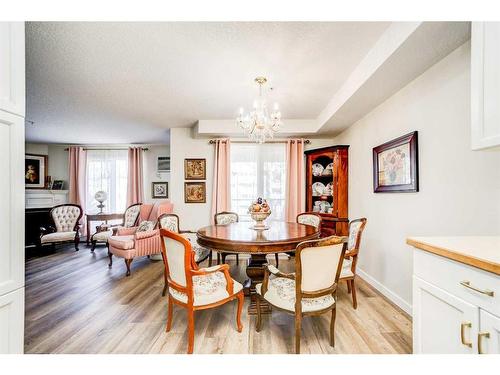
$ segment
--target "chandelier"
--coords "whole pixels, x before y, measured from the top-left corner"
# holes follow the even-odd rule
[[[269,113],[266,101],[262,95],[262,87],[268,80],[264,77],[258,77],[254,80],[259,86],[259,95],[258,99],[254,100],[253,107],[250,112],[245,114],[244,108],[240,108],[239,114],[236,120],[237,123],[244,131],[251,140],[262,144],[268,139],[272,139],[275,132],[277,132],[282,124],[281,119],[281,114],[277,103],[274,104],[273,112]]]

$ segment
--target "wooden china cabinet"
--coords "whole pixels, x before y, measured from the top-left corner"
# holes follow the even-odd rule
[[[306,211],[311,212],[315,212],[321,215],[323,219],[321,233],[322,236],[338,235],[348,235],[348,145],[340,145],[305,151],[306,159]]]

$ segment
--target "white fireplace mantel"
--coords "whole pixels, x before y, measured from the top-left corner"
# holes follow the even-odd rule
[[[64,204],[68,202],[68,190],[59,190],[37,189],[26,189],[25,194],[25,209],[40,208],[49,208],[60,204]]]

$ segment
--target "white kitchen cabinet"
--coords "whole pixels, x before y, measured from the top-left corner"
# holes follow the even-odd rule
[[[449,240],[445,238],[409,238],[408,243],[416,247],[413,252],[413,353],[432,354],[457,354],[500,353],[500,279],[498,258],[498,241],[497,237],[477,238],[456,237]],[[452,247],[462,243],[455,253]]]
[[[485,311],[481,310],[480,313],[480,331],[478,334],[478,352],[486,354],[500,354],[500,317],[495,316]]]
[[[24,83],[24,22],[10,23],[0,22],[0,169],[2,173],[2,182],[0,186],[0,297],[0,354],[9,353],[23,353],[24,329],[24,202],[25,198],[24,173],[24,153],[25,143],[24,128],[25,124],[24,117],[25,90]]]
[[[414,276],[413,283],[413,317],[414,353],[470,354],[476,352],[476,340],[479,324],[479,309],[475,306],[462,300],[439,288]]]
[[[0,110],[8,112],[24,117],[25,115],[25,47],[24,22],[0,22],[0,96]]]
[[[483,149],[498,146],[500,145],[500,29],[500,22],[473,22],[471,34],[471,144],[473,150]]]

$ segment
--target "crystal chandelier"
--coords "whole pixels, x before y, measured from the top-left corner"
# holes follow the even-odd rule
[[[262,95],[262,87],[268,80],[264,77],[258,77],[254,80],[259,86],[259,97],[253,102],[253,108],[250,112],[245,114],[243,108],[240,108],[239,114],[236,120],[237,124],[241,127],[251,140],[263,144],[268,138],[272,139],[275,132],[277,132],[282,124],[281,119],[281,114],[277,103],[274,104],[273,112],[269,113],[266,101]]]

